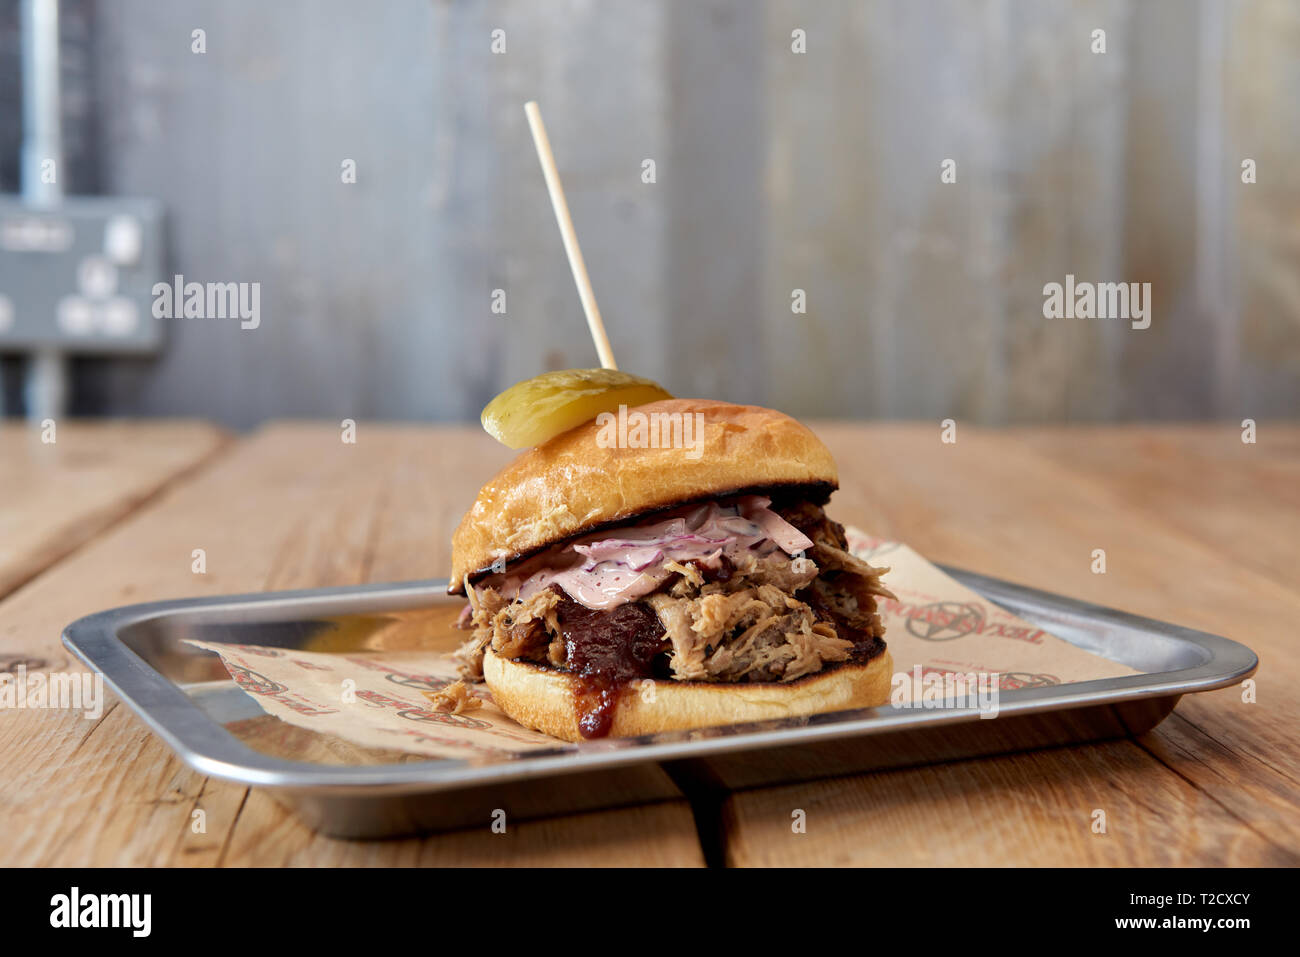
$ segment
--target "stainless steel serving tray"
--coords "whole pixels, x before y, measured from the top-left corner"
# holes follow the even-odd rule
[[[699,804],[725,790],[1138,734],[1163,721],[1183,694],[1228,686],[1255,672],[1257,657],[1235,641],[946,567],[946,573],[1000,606],[1080,647],[1137,669],[1139,675],[1001,692],[998,717],[982,720],[975,709],[899,710],[889,706],[725,727],[569,745],[485,764],[379,752],[310,739],[325,737],[273,719],[231,681],[217,656],[184,643],[184,639],[297,648],[355,650],[396,617],[424,610],[446,617],[445,580],[157,602],[109,610],[75,621],[63,633],[64,644],[95,671],[195,771],[267,789],[315,828],[337,836],[372,837],[490,824],[497,808],[516,819],[689,796]]]

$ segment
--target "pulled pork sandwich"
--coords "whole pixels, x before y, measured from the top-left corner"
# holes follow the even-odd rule
[[[703,428],[692,456],[680,448],[618,448],[598,440],[597,422],[579,425],[522,454],[485,485],[453,536],[452,592],[469,598],[461,623],[473,633],[457,653],[466,679],[485,680],[497,705],[521,724],[567,740],[635,735],[879,705],[889,698],[892,667],[875,598],[890,595],[876,569],[848,552],[843,527],[827,517],[822,508],[839,481],[832,455],[810,430],[791,418],[769,409],[713,401],[672,399],[639,406],[644,415],[688,415]]]

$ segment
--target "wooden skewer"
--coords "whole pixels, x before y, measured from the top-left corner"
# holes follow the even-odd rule
[[[524,107],[570,265],[587,321],[602,367],[616,370],[617,368],[575,232],[549,141],[537,102],[529,100]]]

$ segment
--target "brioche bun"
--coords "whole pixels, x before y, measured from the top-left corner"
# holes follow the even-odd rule
[[[716,683],[655,680],[653,702],[649,702],[636,684],[625,687],[616,704],[609,737],[628,737],[674,730],[684,730],[883,705],[890,701],[893,661],[887,649],[865,663],[832,664],[817,672],[787,683]],[[581,741],[574,676],[546,666],[498,657],[489,648],[483,660],[484,678],[496,704],[516,722],[547,734],[573,742]]]
[[[698,457],[693,448],[611,448],[598,445],[600,427],[594,419],[519,455],[483,487],[453,535],[452,572],[448,591],[461,593],[465,575],[475,578],[488,572],[495,561],[513,562],[570,537],[665,508],[735,494],[806,487],[809,495],[824,498],[839,485],[834,458],[812,431],[789,416],[770,409],[709,400],[673,399],[644,404],[630,411],[667,414],[702,413],[704,426]]]

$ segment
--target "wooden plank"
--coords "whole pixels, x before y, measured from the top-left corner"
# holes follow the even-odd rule
[[[846,778],[814,785],[794,785],[733,795],[724,806],[724,826],[729,836],[727,863],[742,866],[973,866],[978,865],[1149,866],[1296,864],[1297,856],[1280,848],[1263,830],[1228,813],[1214,797],[1175,774],[1164,771],[1131,742],[1117,742]],[[1105,811],[1106,834],[1092,832],[1096,810]],[[806,833],[797,833],[792,826],[796,810],[804,810]]]
[[[1052,863],[1159,863],[1167,815],[1197,822],[1197,833],[1178,844],[1181,863],[1277,862],[1300,847],[1296,816],[1295,667],[1286,623],[1300,614],[1297,592],[1179,526],[1129,485],[1160,481],[1161,472],[1139,467],[1131,476],[1112,467],[1118,453],[1080,454],[1090,468],[1031,451],[1034,434],[986,432],[961,426],[956,445],[943,445],[936,424],[903,426],[817,425],[839,459],[844,487],[832,502],[837,518],[900,537],[937,559],[1241,638],[1262,654],[1258,704],[1246,705],[1234,689],[1186,698],[1174,717],[1140,740],[818,783],[736,795],[727,802],[728,860],[735,864],[837,862],[881,826],[859,813],[868,804],[892,808],[894,864],[923,862],[933,841],[944,841],[946,861],[987,864],[988,842],[968,834],[980,796],[1018,795],[1010,806],[1036,840],[1006,845],[1001,863],[1042,863],[1042,846],[1052,846]],[[0,604],[0,647],[65,663],[56,635],[68,618],[123,601],[186,594],[419,577],[446,573],[448,533],[485,476],[511,454],[474,430],[362,427],[357,446],[344,446],[330,426],[270,428]],[[119,706],[97,723],[54,712],[0,713],[0,779],[10,832],[4,863],[241,863],[265,841],[264,862],[310,863],[355,853],[357,861],[462,860],[460,853],[493,861],[507,844],[477,845],[466,835],[375,846],[329,841],[286,821],[283,809],[240,788],[192,774]],[[566,824],[521,830],[517,852],[530,860],[573,860],[559,850]],[[1083,843],[1059,816],[1107,809],[1118,849]],[[793,794],[818,811],[798,843],[777,841]],[[694,832],[646,825],[655,842],[693,847]],[[191,548],[208,548],[209,575],[190,574]],[[1291,512],[1256,497],[1242,506],[1286,520]],[[1092,547],[1106,547],[1110,572],[1099,576],[1089,570]],[[1277,449],[1239,468],[1285,467],[1286,457]],[[192,810],[202,807],[208,815],[206,834],[190,831]],[[618,861],[658,860],[642,845]],[[652,812],[686,824],[685,806]],[[569,823],[594,844],[584,816]],[[1100,773],[1112,763],[1121,770],[1112,781]],[[1091,803],[1094,787],[1105,781],[1102,801]],[[1168,469],[1183,468],[1175,451]],[[1169,430],[1148,433],[1158,444]]]
[[[1226,416],[1294,415],[1300,403],[1300,278],[1296,271],[1296,222],[1300,220],[1300,178],[1295,175],[1296,157],[1300,152],[1300,123],[1276,121],[1294,108],[1297,97],[1296,38],[1300,33],[1300,6],[1281,0],[1260,2],[1213,5],[1224,21],[1222,97],[1224,138],[1218,182],[1206,183],[1224,192],[1223,225],[1214,236],[1222,245],[1209,247],[1215,253],[1223,249],[1223,259],[1206,256],[1206,265],[1224,273],[1221,300],[1208,304],[1218,312],[1214,346]],[[1255,183],[1242,182],[1242,164],[1247,159],[1256,165]]]
[[[485,479],[512,454],[477,429],[360,425],[355,445],[344,444],[334,426],[284,424],[259,432],[0,604],[0,648],[42,659],[55,671],[73,667],[58,638],[66,622],[98,609],[135,600],[430,577],[448,573],[450,531]],[[273,802],[232,784],[204,778],[187,769],[120,704],[93,722],[63,711],[16,710],[0,713],[0,802],[6,811],[6,840],[0,848],[0,863],[17,865],[246,864],[252,860],[295,864],[453,860],[571,862],[588,857],[605,864],[701,864],[702,858],[689,808],[683,801],[524,825],[507,841],[491,843],[469,834],[373,844],[329,840],[305,829]],[[206,549],[207,574],[195,575],[191,569],[193,548]],[[191,830],[196,808],[206,812],[206,832]]]
[[[206,423],[179,421],[94,423],[71,421],[56,423],[52,442],[43,441],[44,430],[32,424],[0,423],[0,597],[6,595],[134,509],[218,451],[228,439],[225,432]]]
[[[252,792],[226,851],[226,865],[235,862],[252,866],[484,866],[569,867],[644,866],[648,867],[703,866],[704,860],[690,808],[684,801],[671,801],[635,807],[508,824],[504,833],[497,834],[487,827],[401,841],[363,842],[329,839],[312,834],[289,813],[262,792]]]
[[[1050,428],[1026,430],[1018,433],[1033,449],[1081,475],[1103,475],[1125,502],[1160,520],[1284,586],[1295,586],[1296,543],[1300,541],[1300,426],[1269,422],[1257,423],[1254,444],[1243,443],[1239,422],[1169,426],[1154,431],[1143,426]]]
[[[1300,617],[1300,593],[1172,525],[1154,510],[1135,507],[1125,476],[1061,465],[1031,451],[1017,431],[998,433],[960,426],[956,444],[942,444],[937,424],[863,428],[829,424],[816,426],[839,460],[842,488],[831,503],[835,517],[908,542],[933,559],[1237,638],[1261,655],[1257,704],[1245,704],[1237,688],[1186,697],[1173,718],[1139,740],[802,785],[733,795],[727,804],[727,859],[736,864],[843,862],[884,863],[875,850],[889,847],[891,865],[923,862],[1033,864],[1156,863],[1167,827],[1193,820],[1213,841],[1176,839],[1180,864],[1300,861],[1300,825],[1294,799],[1300,768],[1292,729],[1300,720],[1290,623]],[[1100,807],[1127,822],[1122,850],[1090,843],[1086,820],[1080,834],[1055,819]],[[791,800],[836,822],[775,846],[767,839],[789,830]],[[1252,500],[1241,505],[1285,521],[1293,517],[1288,506]],[[1098,576],[1090,571],[1094,547],[1107,550],[1108,572]],[[989,843],[988,836],[1012,828],[1031,839]],[[868,820],[863,807],[897,808],[884,818]],[[986,798],[997,810],[975,809]]]
[[[111,407],[130,413],[174,406],[197,407],[238,428],[261,423],[268,408],[303,410],[315,415],[471,421],[498,390],[543,368],[597,365],[521,109],[526,100],[539,99],[616,356],[638,372],[658,378],[681,367],[665,324],[668,185],[683,174],[669,168],[668,8],[653,4],[623,5],[615,15],[598,6],[574,5],[556,17],[529,0],[503,0],[492,5],[420,4],[361,14],[349,3],[332,0],[305,17],[287,7],[213,7],[203,13],[209,43],[202,57],[163,37],[191,35],[193,14],[166,7],[150,12],[129,6],[95,25],[94,87],[129,87],[135,113],[104,100],[96,118],[113,149],[98,157],[99,186],[109,193],[155,195],[178,214],[167,223],[177,271],[197,280],[261,281],[262,328],[244,333],[224,322],[176,322],[143,390],[129,363],[106,361],[91,372]],[[661,186],[641,183],[641,163],[655,158]],[[757,208],[750,194],[729,190],[733,207]],[[506,293],[506,314],[492,312],[495,289]],[[344,161],[355,161],[355,183],[342,180]],[[493,33],[503,31],[505,51],[493,53]],[[711,19],[701,10],[695,16],[702,33]]]
[[[263,328],[244,334],[221,322],[175,322],[145,382],[135,361],[111,358],[85,364],[92,393],[120,413],[196,408],[234,425],[254,425],[269,407],[309,414],[470,419],[500,387],[544,367],[595,362],[519,107],[530,97],[541,100],[615,352],[624,365],[684,392],[759,400],[804,415],[951,416],[1000,422],[1284,414],[1300,405],[1300,301],[1294,225],[1300,217],[1295,39],[1300,10],[1291,0],[1189,4],[1175,0],[1015,3],[772,0],[565,5],[563,17],[532,0],[374,5],[318,0],[308,17],[292,4],[117,4],[110,19],[82,0],[65,16],[64,129],[71,188],[156,196],[166,203],[176,271],[199,281],[262,281]],[[1090,282],[1152,282],[1153,326],[1137,332],[1121,321],[1044,320],[1042,287],[1069,274]],[[0,150],[14,156],[22,135],[13,84],[0,117]],[[199,18],[208,34],[207,52],[196,57],[185,42]],[[17,22],[0,19],[0,42],[17,48]],[[808,314],[789,312],[794,287],[808,291]],[[491,313],[493,289],[508,293],[507,315]],[[657,161],[657,183],[641,183],[642,160]],[[806,31],[807,53],[791,51],[792,30]],[[956,161],[956,182],[939,181],[944,159]],[[1240,181],[1245,159],[1257,163],[1256,183]],[[356,161],[356,183],[341,181],[344,160]],[[1106,53],[1092,52],[1096,28],[1106,30]],[[13,190],[14,163],[3,165],[0,184]],[[504,30],[505,52],[491,51],[495,29]]]
[[[1117,281],[1127,278],[1118,236],[1124,230],[1126,122],[1132,105],[1127,80],[1137,51],[1160,36],[1129,40],[1131,13],[1122,2],[1024,5],[1011,17],[1002,7],[976,4],[816,4],[777,0],[765,6],[767,50],[762,72],[767,122],[762,338],[767,403],[793,414],[854,417],[957,416],[989,423],[1111,417],[1124,388],[1118,360],[1129,341],[1126,324],[1044,320],[1042,286],[1070,274]],[[1090,32],[1105,25],[1112,43],[1105,56],[1089,51]],[[790,297],[796,287],[807,292],[807,312],[792,313]],[[791,52],[791,31],[806,31],[807,54]],[[940,179],[946,160],[954,162],[955,182]]]

